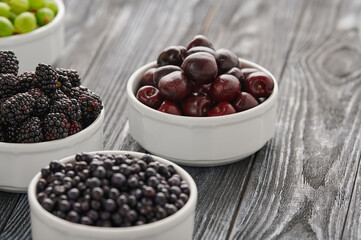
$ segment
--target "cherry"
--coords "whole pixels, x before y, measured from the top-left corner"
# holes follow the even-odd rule
[[[252,68],[242,68],[241,70],[243,74],[245,79],[252,73],[260,71],[258,69]]]
[[[217,50],[218,58],[218,66],[219,74],[221,74],[225,73],[234,67],[238,67],[239,63],[239,60],[237,56],[231,51],[223,48],[224,49],[221,49]]]
[[[237,97],[238,93],[241,89],[241,85],[239,81],[235,76],[226,74],[222,74],[224,75],[221,75],[213,81],[213,82],[210,89],[211,95],[215,101],[219,102],[224,101],[231,101]]]
[[[196,35],[188,44],[186,49],[188,50],[196,46],[202,46],[210,48],[214,50],[213,44],[204,36],[202,35]]]
[[[210,110],[208,116],[219,116],[231,114],[236,113],[236,111],[232,105],[229,102],[223,101],[221,102],[220,102],[214,107]]]
[[[155,86],[153,80],[153,76],[156,70],[156,68],[151,68],[149,69],[144,73],[142,78],[141,81],[141,85],[144,86],[146,85]]]
[[[136,96],[139,101],[148,106],[152,108],[156,109],[160,106],[163,101],[163,100],[158,89],[153,86],[142,86],[138,91]]]
[[[236,99],[233,103],[233,105],[237,112],[245,111],[246,110],[254,107],[258,105],[259,105],[258,101],[250,94],[246,92],[240,92]]]
[[[158,57],[157,62],[158,65],[160,66],[169,65],[173,65],[180,66],[186,56],[186,52],[187,52],[185,48],[180,46],[172,46],[165,48]]]
[[[208,116],[208,113],[210,109],[211,109],[213,104],[211,99],[207,94],[203,93],[193,93],[185,99],[182,104],[182,110],[185,116],[194,116],[199,117]]]
[[[245,88],[247,92],[248,92],[256,98],[259,98],[266,97],[270,96],[272,92],[274,87],[274,83],[272,79],[266,74],[262,72],[259,71],[257,72],[252,73],[246,78],[245,83]]]
[[[165,65],[167,66],[163,66],[156,69],[153,76],[153,81],[155,86],[157,87],[160,79],[164,76],[172,72],[177,71],[181,71],[181,68],[177,66],[171,65]]]
[[[217,61],[218,57],[218,56],[216,52],[212,49],[208,47],[200,46],[195,46],[197,47],[193,47],[187,51],[187,56],[188,56],[197,52],[206,52],[212,54]]]
[[[186,57],[181,67],[185,73],[188,78],[196,83],[200,84],[204,84],[212,82],[217,76],[218,70],[216,60],[210,53],[202,52],[198,52],[193,54]]]
[[[207,84],[197,84],[192,81],[191,82],[192,86],[191,87],[191,92],[202,92],[207,94],[210,95],[210,91],[211,83]]]
[[[178,105],[170,101],[166,100],[165,100],[158,109],[158,111],[159,111],[175,115],[182,115],[181,109],[180,109]]]
[[[237,67],[233,67],[233,68],[229,70],[226,74],[232,75],[234,76],[240,81],[242,89],[244,88],[244,80],[245,80],[242,70]]]
[[[158,87],[159,90],[161,95],[166,99],[172,101],[176,101],[184,99],[191,91],[191,83],[182,71],[175,71],[166,75],[159,80]]]

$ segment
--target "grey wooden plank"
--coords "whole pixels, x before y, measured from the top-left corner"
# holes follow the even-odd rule
[[[26,194],[21,194],[21,196],[15,208],[13,213],[9,219],[3,233],[0,234],[0,240],[20,240],[18,239],[26,240],[31,239],[30,213]]]
[[[113,23],[119,16],[119,12],[122,7],[124,1],[120,0],[109,0],[105,1],[101,0],[89,0],[85,1],[69,0],[65,0],[64,2],[66,10],[65,21],[65,27],[66,43],[61,55],[54,65],[61,67],[76,69],[84,78],[92,64],[92,62],[107,36],[114,26]]]
[[[0,192],[0,233],[2,232],[5,227],[8,220],[13,212],[14,209],[20,197],[20,194],[8,193],[4,192]]]
[[[357,237],[360,227],[359,222],[353,223],[361,215],[356,201],[349,211],[350,200],[359,198],[358,190],[352,195],[353,186],[360,156],[360,104],[361,100],[360,61],[360,39],[357,31],[360,27],[359,17],[360,1],[308,1],[294,45],[289,54],[289,59],[280,83],[278,121],[276,134],[272,142],[258,154],[230,238],[239,239],[341,239],[347,212],[350,221],[346,224],[344,238]],[[359,20],[352,20],[355,16]],[[346,9],[343,13],[340,9]]]
[[[361,96],[361,54],[360,47],[361,13],[361,3],[358,1],[354,1],[350,4],[342,4],[339,8],[339,17],[335,23],[336,30],[344,35],[340,42],[340,47],[335,49],[336,56],[326,62],[326,69],[330,71],[332,75],[336,75],[342,83],[346,83],[351,88],[355,88],[355,91],[349,92],[348,95],[353,94],[355,95],[350,97],[350,101],[356,101],[348,107],[354,106],[353,109],[349,109],[355,117],[347,119],[350,127],[350,132],[345,139],[345,147],[340,154],[342,159],[352,159],[357,164],[358,168],[353,187],[349,207],[348,207],[346,220],[342,230],[342,239],[360,239],[361,233],[361,213],[360,209],[361,179],[360,169],[361,155]],[[340,59],[350,59],[344,63]]]

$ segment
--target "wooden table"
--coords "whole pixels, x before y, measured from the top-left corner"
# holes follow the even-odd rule
[[[183,0],[90,0],[86,1],[66,0],[66,46],[55,66],[78,69],[86,86],[101,95],[107,110],[104,129],[104,149],[143,150],[130,136],[126,113],[125,85],[132,72],[146,63],[155,60],[162,49],[170,45],[184,45],[196,34],[205,34],[214,44],[216,48],[229,48],[242,57],[259,63],[274,73],[279,82],[278,121],[275,136],[259,152],[240,162],[220,167],[198,168],[184,167],[196,180],[199,191],[199,196],[195,219],[194,239],[361,239],[361,175],[360,171],[361,137],[361,0],[280,0],[276,1],[258,0]],[[26,195],[0,192],[0,239],[31,239],[29,208]]]

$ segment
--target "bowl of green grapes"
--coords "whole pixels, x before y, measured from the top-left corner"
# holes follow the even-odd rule
[[[64,46],[64,41],[65,37],[64,30],[64,19],[65,9],[62,0],[0,0],[0,50],[10,50],[14,51],[20,61],[19,72],[24,72],[33,70],[39,62],[54,63]]]

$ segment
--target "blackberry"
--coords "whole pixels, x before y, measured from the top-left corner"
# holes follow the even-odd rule
[[[19,123],[29,117],[32,112],[33,112],[35,105],[35,99],[28,93],[19,93],[11,97],[2,103],[0,107],[0,115],[2,119],[3,122],[6,122],[10,124],[14,124]]]
[[[46,94],[41,91],[41,90],[37,88],[35,89],[31,89],[28,93],[34,97],[35,101],[35,106],[34,113],[38,116],[42,116],[49,112],[50,99],[48,98]]]
[[[31,89],[36,87],[36,82],[37,84],[36,77],[36,76],[34,72],[25,72],[18,76],[18,91],[21,92],[25,92],[30,90]]]
[[[43,140],[43,136],[40,119],[37,117],[32,117],[27,120],[18,126],[17,130],[18,134],[17,135],[17,139],[19,143],[31,143],[42,142]]]
[[[59,89],[66,94],[70,92],[72,87],[72,86],[67,76],[62,75],[58,74],[58,80],[57,85],[58,89]]]
[[[18,129],[17,125],[9,125],[11,126],[7,127],[6,131],[7,137],[6,142],[13,143],[19,143],[18,136]]]
[[[69,134],[70,123],[69,123],[67,118],[66,117],[63,113],[51,113],[47,114],[43,121],[42,125],[43,129],[44,139],[48,141],[51,140],[61,139],[67,137]]]
[[[70,82],[73,88],[74,87],[79,87],[81,82],[81,80],[77,71],[75,70],[69,69],[57,68],[56,70],[59,75],[67,77]]]
[[[69,131],[70,135],[72,135],[79,132],[83,129],[81,123],[80,123],[76,121],[72,122],[71,121]]]
[[[12,74],[0,74],[0,98],[7,98],[17,93],[18,83],[18,81],[16,77]]]
[[[89,125],[97,118],[101,111],[103,107],[100,97],[86,88],[82,87],[76,87],[71,89],[73,90],[71,91],[69,96],[76,99],[79,103],[81,108],[83,124],[87,126]]]
[[[6,133],[7,129],[5,128],[6,127],[0,124],[0,142],[6,142],[7,140],[7,135]]]
[[[41,90],[47,94],[49,94],[53,92],[57,89],[58,75],[51,65],[43,64],[39,64],[36,68],[35,73],[37,79],[38,85]]]
[[[71,121],[79,121],[81,117],[81,112],[79,104],[77,100],[75,99],[70,99],[67,97],[63,97],[53,102],[50,108],[50,112],[57,113],[62,113]]]
[[[67,96],[64,92],[59,89],[56,90],[50,94],[48,95],[50,99],[50,100],[55,101],[63,98],[67,98]]]
[[[17,58],[14,53],[15,52],[9,51],[0,51],[0,73],[5,73],[12,74],[16,76],[18,73],[19,65],[18,67],[19,62],[17,59]]]

